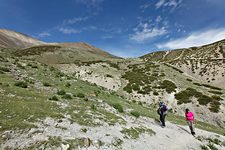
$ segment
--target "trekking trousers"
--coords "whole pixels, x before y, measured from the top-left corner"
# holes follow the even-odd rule
[[[160,120],[162,124],[162,126],[165,126],[165,120],[166,114],[160,114]]]
[[[187,122],[191,132],[191,134],[195,134],[195,132],[194,121],[192,120],[188,120]]]

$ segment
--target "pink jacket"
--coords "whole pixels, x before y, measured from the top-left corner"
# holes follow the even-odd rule
[[[185,113],[186,119],[187,120],[194,120],[194,114],[191,112],[187,112],[189,113]]]

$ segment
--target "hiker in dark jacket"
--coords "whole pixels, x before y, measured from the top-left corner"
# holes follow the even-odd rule
[[[160,102],[159,105],[159,107],[157,111],[160,116],[160,120],[162,124],[162,127],[165,127],[165,119],[167,112],[168,109],[166,105],[162,102]]]

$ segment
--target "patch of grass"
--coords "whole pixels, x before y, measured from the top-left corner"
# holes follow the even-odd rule
[[[188,78],[187,80],[186,78],[187,81],[192,82],[192,80]]]
[[[82,93],[78,93],[77,92],[76,97],[83,98],[86,96]]]
[[[65,85],[67,88],[71,87],[71,85],[68,81]]]
[[[58,90],[57,93],[59,95],[65,95],[66,94],[65,90]]]
[[[201,147],[201,150],[209,150],[209,148],[207,146],[203,145],[199,146]]]
[[[214,145],[210,143],[211,144],[206,145],[211,149],[209,150],[218,150]]]
[[[59,101],[58,97],[54,95],[55,96],[53,96],[50,98],[48,99],[54,101]]]
[[[168,80],[163,80],[165,81],[161,82],[159,88],[165,89],[167,93],[171,93],[177,91],[175,89],[177,88],[175,84],[172,82]]]
[[[199,83],[193,83],[194,85],[201,86],[201,84]]]
[[[115,138],[112,143],[112,145],[118,148],[119,147],[125,142],[119,138]]]
[[[27,88],[28,86],[28,84],[24,81],[19,81],[14,84],[14,85],[22,88]]]
[[[113,76],[109,74],[106,74],[106,77],[113,78]]]
[[[154,90],[153,95],[158,96],[159,94],[156,90],[155,92]]]
[[[141,134],[146,133],[151,135],[155,135],[156,133],[151,129],[150,129],[143,127],[132,127],[130,128],[125,128],[121,131],[120,132],[124,134],[126,136],[128,137],[126,138],[137,139],[138,139],[140,135]]]
[[[193,97],[199,98],[198,99],[198,101],[200,105],[206,105],[212,102],[212,109],[216,109],[215,108],[214,106],[218,104],[215,100],[214,102],[213,99],[215,99],[215,98],[207,96],[208,95],[204,95],[196,90],[196,89],[191,88],[187,88],[187,89],[176,94],[175,93],[175,98],[179,101],[176,103],[180,104],[185,103],[189,103],[191,102],[190,98]]]
[[[11,71],[7,68],[6,67],[0,66],[0,71],[5,72],[9,72]]]
[[[210,108],[208,109],[212,112],[217,113],[219,112],[221,103],[219,101],[215,100],[213,100],[210,104]]]
[[[221,145],[222,142],[218,139],[217,138],[211,139],[213,138],[207,138],[207,140],[211,143],[213,143],[217,145]]]
[[[202,84],[202,86],[216,90],[223,90],[221,88],[212,86],[207,84]]]
[[[51,85],[51,84],[47,82],[43,82],[43,85],[46,87],[50,87]]]
[[[202,105],[206,105],[212,101],[213,99],[210,97],[206,95],[201,95],[198,99],[199,104]]]
[[[65,94],[61,97],[64,99],[72,99],[72,96],[69,94]]]
[[[223,93],[219,91],[207,91],[210,93],[215,94],[222,95]]]
[[[130,114],[135,117],[138,118],[140,117],[140,113],[136,111],[131,111]]]
[[[117,110],[119,111],[117,112],[123,113],[124,111],[122,105],[118,103],[111,105]]]

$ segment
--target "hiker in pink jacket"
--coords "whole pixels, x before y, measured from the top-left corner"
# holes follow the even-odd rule
[[[188,123],[189,127],[191,131],[191,134],[194,135],[195,135],[194,121],[194,116],[193,112],[189,111],[189,109],[186,109],[185,112],[185,116]]]

